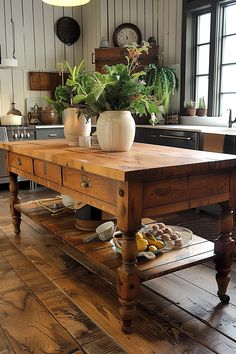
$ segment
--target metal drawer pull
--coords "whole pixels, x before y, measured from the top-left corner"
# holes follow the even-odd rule
[[[18,158],[16,162],[16,165],[22,165],[22,162],[20,158]]]
[[[81,184],[79,184],[83,187],[88,188],[86,187],[91,187],[91,184],[89,178],[85,176],[82,176],[81,179]]]
[[[185,140],[189,141],[193,139],[190,137],[181,137],[175,136],[163,135],[158,136],[161,138],[167,138],[181,140]]]
[[[52,137],[57,137],[57,134],[55,133],[51,133],[47,136]]]

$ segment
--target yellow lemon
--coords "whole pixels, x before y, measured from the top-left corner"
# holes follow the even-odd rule
[[[136,235],[136,240],[143,239],[143,236],[141,232],[137,232]]]
[[[146,249],[148,245],[148,241],[144,239],[136,239],[137,247],[139,252],[142,251],[146,250]]]
[[[150,245],[148,248],[148,250],[153,252],[157,251],[157,247],[153,245]]]

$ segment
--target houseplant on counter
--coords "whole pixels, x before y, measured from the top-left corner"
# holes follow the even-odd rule
[[[60,64],[62,79],[63,84],[64,71],[67,70],[68,76],[65,85],[59,85],[55,91],[55,100],[47,98],[48,104],[53,104],[58,113],[59,116],[62,116],[62,120],[64,124],[64,133],[69,145],[78,145],[78,140],[79,136],[89,136],[91,132],[91,112],[84,100],[78,99],[82,93],[86,95],[90,92],[95,83],[93,75],[85,72],[85,68],[84,61],[80,61],[82,62],[77,66],[72,67],[66,62]]]
[[[196,112],[197,116],[206,116],[207,112],[207,108],[205,100],[205,97],[203,96],[199,98],[199,100],[198,107]]]
[[[74,101],[78,103],[84,101],[86,105],[90,107],[91,113],[100,115],[97,122],[97,135],[100,147],[104,151],[129,151],[133,142],[135,134],[135,123],[131,113],[138,114],[141,116],[148,114],[160,112],[158,108],[159,103],[156,97],[151,94],[151,88],[146,86],[144,78],[145,76],[145,71],[136,71],[139,63],[139,58],[142,53],[148,51],[149,45],[147,42],[143,42],[142,46],[138,46],[137,43],[133,43],[127,47],[127,64],[118,64],[111,66],[104,65],[104,73],[94,72],[95,84],[88,95],[81,94],[74,97]]]
[[[176,92],[179,88],[179,82],[174,69],[170,67],[164,66],[158,66],[154,64],[149,64],[146,69],[146,78],[145,76],[146,85],[152,89],[152,94],[157,96],[157,98],[163,108],[160,109],[164,113],[168,113],[169,109],[170,101],[170,96]]]
[[[196,106],[194,101],[190,100],[190,101],[185,102],[184,106],[185,108],[185,112],[187,116],[195,116],[196,114]]]

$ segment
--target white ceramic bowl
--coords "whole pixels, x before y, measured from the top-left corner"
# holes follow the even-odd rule
[[[96,233],[100,240],[105,241],[106,241],[110,240],[113,236],[115,232],[117,227],[114,223],[113,221],[109,221],[99,225],[96,229]]]
[[[67,195],[63,194],[61,194],[62,202],[65,207],[74,207],[77,203],[75,199]]]
[[[1,119],[1,125],[22,125],[23,121],[23,117],[18,115],[14,115],[8,114],[10,115],[2,116]]]

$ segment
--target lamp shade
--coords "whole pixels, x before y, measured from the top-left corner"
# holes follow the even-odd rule
[[[41,0],[45,3],[55,6],[70,7],[83,5],[90,2],[90,0]]]

